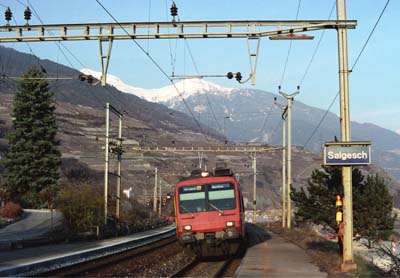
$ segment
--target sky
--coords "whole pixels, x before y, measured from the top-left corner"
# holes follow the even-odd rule
[[[306,104],[326,110],[337,94],[339,86],[337,56],[337,31],[329,29],[307,33],[314,36],[314,40],[300,41],[293,41],[289,52],[289,41],[272,41],[265,37],[261,40],[257,71],[257,82],[254,86],[249,83],[239,84],[234,79],[218,78],[207,78],[212,82],[228,87],[257,89],[277,93],[279,84],[286,93],[293,93],[300,84],[300,93],[295,99]],[[372,123],[391,130],[400,132],[400,91],[400,56],[399,52],[400,46],[397,23],[400,16],[400,0],[391,0],[350,76],[350,116],[352,121]],[[103,22],[114,22],[97,1],[101,3],[119,22],[171,21],[169,10],[172,0],[67,0],[0,0],[0,10],[9,6],[17,23],[24,24],[23,11],[28,4],[35,10],[30,24],[40,24],[37,14],[45,24]],[[185,75],[202,74],[223,74],[240,71],[244,77],[248,76],[250,67],[246,39],[175,39],[171,40],[141,40],[137,41],[167,74]],[[188,0],[175,0],[180,21],[237,20],[292,20],[296,19],[303,20],[317,19],[322,20],[336,18],[336,9],[331,13],[335,0],[282,0],[278,1],[262,0],[247,1],[231,0],[204,0],[200,1]],[[136,87],[149,88],[159,88],[170,84],[169,80],[131,40],[114,42],[108,72],[119,77],[126,83]],[[347,19],[358,21],[357,29],[348,30],[349,65],[351,69],[388,0],[347,0]],[[101,72],[98,41],[62,42],[68,50],[66,59],[53,42],[29,43],[34,55],[80,69],[84,67]],[[9,43],[2,45],[30,53],[28,45],[24,43]],[[330,111],[339,115],[339,99],[337,98]],[[313,54],[318,44],[318,49],[313,60]],[[271,105],[266,103],[266,110]],[[70,52],[78,59],[71,57]]]

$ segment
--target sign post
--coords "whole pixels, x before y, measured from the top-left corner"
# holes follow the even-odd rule
[[[337,200],[336,207],[344,208],[336,214],[336,218],[339,229],[338,236],[342,243],[343,251],[342,271],[346,271],[358,268],[353,261],[353,251],[352,247],[353,239],[353,224],[352,201],[352,183],[351,176],[352,166],[361,165],[366,165],[371,164],[371,155],[370,142],[349,142],[328,142],[323,145],[323,165],[332,166],[342,166],[342,179],[344,187],[344,198],[343,203],[340,198]]]

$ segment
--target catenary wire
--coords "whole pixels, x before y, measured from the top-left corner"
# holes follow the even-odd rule
[[[29,0],[27,0],[27,3],[34,12],[34,14],[43,25],[45,24]],[[42,69],[43,70],[44,68],[40,60],[34,53],[28,42],[25,44],[27,44],[31,54],[33,55]],[[61,43],[60,44],[62,46],[85,68],[86,68],[80,60],[65,46]],[[56,43],[57,47],[72,67],[74,66],[72,64],[66,55],[62,50],[59,45]],[[106,87],[104,87],[107,92],[118,102],[123,105],[123,103],[117,98],[113,95],[111,91]],[[59,93],[69,102],[71,103],[69,96],[65,94],[60,91]],[[95,94],[91,94],[100,102],[101,102],[100,98]],[[15,0],[24,7],[27,6],[19,0]],[[93,90],[92,86],[88,85],[89,90]],[[13,19],[16,25],[18,25],[14,17],[14,19]],[[72,113],[74,111],[68,110]],[[58,79],[62,79],[64,78],[60,78]],[[71,78],[66,78],[69,79]]]
[[[293,40],[290,40],[289,45],[289,46],[285,62],[283,71],[282,73],[281,80],[279,85],[282,85],[285,76],[288,63],[291,51],[292,45]],[[297,8],[296,16],[296,20],[297,20],[299,15],[301,3],[301,0],[299,0]]]
[[[324,37],[326,30],[324,29],[315,48],[310,60],[302,77],[299,83],[299,86],[303,86],[302,85],[307,75],[317,53],[319,49],[321,43]],[[336,5],[336,0],[334,0],[333,3],[333,5],[330,11],[330,13],[328,17],[328,21],[331,17],[333,12]]]
[[[364,51],[369,42],[370,38],[371,38],[383,15],[390,1],[391,0],[387,0],[387,1],[378,18],[370,32],[369,35],[359,53],[349,72],[349,74],[351,74],[358,63],[358,62]],[[334,98],[326,111],[309,138],[308,138],[303,146],[305,148],[308,144],[319,128],[326,117],[332,106],[335,101],[339,95],[340,91],[338,91],[334,97]]]
[[[148,54],[144,48],[133,38],[131,40],[148,58],[156,67],[170,82],[182,100],[185,106],[189,112],[194,121],[198,127],[200,131],[205,137],[208,141],[209,140],[205,133],[204,133],[203,129],[198,121],[195,117],[194,114],[188,105],[185,99],[182,94],[179,90],[176,85],[173,81],[161,66],[155,60],[152,56]],[[129,34],[127,31],[121,24],[111,13],[99,0],[95,0],[98,4],[122,29],[128,36]]]

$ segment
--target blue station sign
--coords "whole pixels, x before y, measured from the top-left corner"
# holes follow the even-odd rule
[[[370,142],[326,142],[323,147],[323,165],[339,165],[343,166],[362,165],[366,165],[371,164],[371,153]]]

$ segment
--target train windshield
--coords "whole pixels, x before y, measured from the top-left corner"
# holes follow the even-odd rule
[[[180,213],[184,213],[201,212],[206,211],[206,203],[205,201],[206,197],[206,193],[204,189],[204,186],[200,185],[196,185],[194,186],[188,186],[179,188],[179,209]]]
[[[210,206],[209,205],[209,210],[213,210],[217,209],[220,210],[224,210],[235,209],[236,205],[234,186],[232,183],[222,183],[218,184],[209,184],[207,185],[208,189],[208,199]]]
[[[219,210],[228,210],[236,208],[236,202],[235,197],[234,184],[230,183],[216,183],[212,184],[207,184],[190,186],[186,186],[179,188],[179,209],[180,213],[186,213],[201,212]]]

